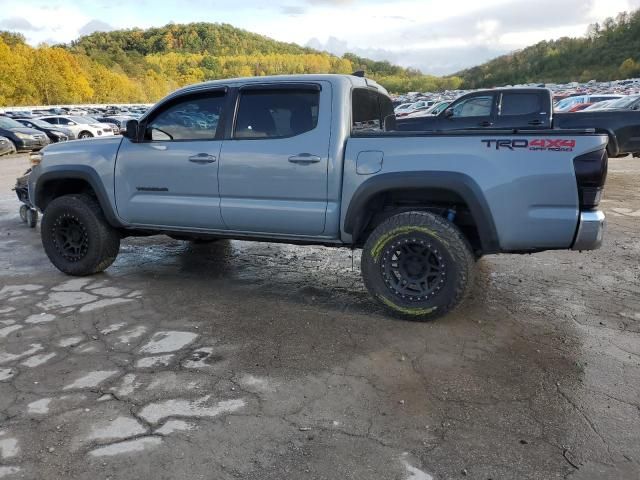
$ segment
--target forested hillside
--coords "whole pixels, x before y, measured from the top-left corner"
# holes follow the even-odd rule
[[[418,71],[392,65],[388,62],[378,62],[348,54],[341,57],[292,44],[277,41],[223,24],[196,23],[185,25],[173,25],[145,30],[137,29],[95,33],[81,38],[69,45],[29,47],[20,35],[0,31],[0,105],[31,105],[91,102],[100,103],[133,102],[153,102],[178,87],[201,81],[222,78],[279,74],[320,73],[349,73],[364,68],[368,75],[380,82],[393,92],[420,91],[458,88],[462,80],[454,77],[445,78],[423,75]]]
[[[584,38],[564,38],[554,41],[545,41],[511,54],[499,57],[484,64],[458,73],[463,78],[465,88],[488,87],[535,82],[554,82],[587,81],[594,79],[601,81],[621,79],[640,76],[640,10],[621,14],[615,19],[609,18],[601,24],[593,24]]]

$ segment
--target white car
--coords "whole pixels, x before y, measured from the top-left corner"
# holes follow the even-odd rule
[[[394,110],[395,114],[408,111],[413,104],[414,103],[405,103],[398,105]]]
[[[112,127],[107,124],[103,124],[90,117],[69,116],[61,115],[51,115],[38,118],[53,125],[59,125],[69,129],[75,134],[76,138],[81,139],[94,137],[115,135],[114,134]]]

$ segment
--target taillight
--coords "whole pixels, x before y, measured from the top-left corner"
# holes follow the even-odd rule
[[[600,202],[603,188],[606,180],[608,164],[608,157],[605,149],[603,149],[575,157],[573,162],[576,176],[579,195],[580,209],[591,209],[597,207]]]

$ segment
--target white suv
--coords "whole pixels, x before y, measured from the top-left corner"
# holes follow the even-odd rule
[[[76,137],[76,138],[81,139],[93,137],[114,135],[113,129],[109,125],[100,123],[96,120],[90,117],[54,115],[40,117],[39,119],[47,122],[53,125],[59,125],[72,130]]]

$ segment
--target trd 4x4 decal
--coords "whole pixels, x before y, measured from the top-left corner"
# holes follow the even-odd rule
[[[576,145],[576,141],[573,139],[540,138],[531,140],[523,139],[485,139],[480,141],[485,144],[487,148],[495,148],[496,150],[505,149],[513,150],[518,149],[526,149],[534,151],[547,151],[568,152],[573,151]]]

